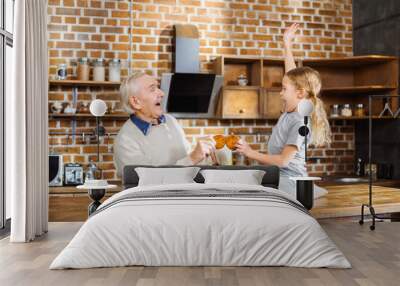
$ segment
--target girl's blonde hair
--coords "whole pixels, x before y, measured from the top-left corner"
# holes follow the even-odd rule
[[[136,80],[137,79],[147,74],[144,74],[146,73],[140,71],[136,71],[122,82],[120,88],[120,101],[121,99],[122,106],[128,114],[133,114],[134,112],[130,105],[129,100],[131,96],[135,96],[135,93],[137,93],[138,87]]]
[[[311,68],[307,67],[300,67],[290,70],[285,74],[298,90],[304,90],[306,94],[306,98],[311,100],[314,106],[314,110],[311,116],[311,126],[312,130],[311,135],[311,141],[310,143],[316,146],[320,146],[325,145],[331,143],[331,132],[329,123],[326,112],[324,108],[324,104],[320,98],[321,84],[321,78],[319,73],[315,70]]]

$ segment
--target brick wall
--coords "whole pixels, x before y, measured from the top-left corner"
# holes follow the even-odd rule
[[[200,53],[203,70],[210,69],[210,60],[216,55],[252,55],[272,57],[282,57],[282,33],[286,23],[297,22],[301,23],[301,29],[298,43],[294,46],[296,56],[304,58],[319,58],[352,55],[352,6],[351,0],[324,0],[320,1],[288,0],[249,0],[238,1],[216,0],[142,0],[134,2],[134,10],[133,49],[135,62],[133,66],[139,69],[144,69],[157,76],[171,69],[171,40],[173,24],[178,23],[189,23],[197,25],[200,35]]]
[[[212,67],[212,59],[218,55],[254,55],[281,58],[282,54],[282,33],[286,24],[296,21],[302,24],[300,37],[294,46],[295,56],[301,58],[338,57],[352,54],[352,0],[325,0],[321,1],[287,0],[255,0],[239,1],[217,0],[151,0],[117,1],[48,0],[49,69],[50,77],[54,77],[58,63],[68,63],[70,76],[72,79],[74,71],[72,64],[77,58],[85,56],[92,58],[102,57],[108,60],[115,57],[123,60],[122,76],[128,75],[128,60],[131,55],[131,69],[136,70],[143,70],[155,76],[171,71],[172,61],[172,28],[175,23],[195,23],[200,33],[200,55],[202,71],[209,71]],[[317,175],[349,172],[353,169],[354,147],[354,124],[348,121],[332,121],[333,143],[327,148],[310,150],[310,156],[325,157],[310,165],[311,173]],[[219,133],[228,134],[233,131],[244,136],[255,148],[265,151],[268,136],[253,134],[268,132],[276,122],[264,120],[180,120],[189,139],[194,142],[197,137]],[[52,150],[65,154],[65,162],[72,161],[85,164],[96,157],[96,145],[94,140],[83,142],[81,137],[74,138],[54,133],[71,132],[71,119],[49,119],[50,132],[49,141]],[[118,104],[118,88],[78,88],[78,101],[88,103],[95,98],[102,98],[111,108]],[[112,153],[113,135],[102,138],[100,158],[105,177],[109,179],[115,178]],[[70,87],[51,87],[49,94],[50,104],[56,101],[69,102],[73,99]],[[116,133],[125,120],[103,120],[107,133]],[[94,125],[94,120],[79,120],[76,127],[77,132],[92,132]],[[133,20],[133,24],[130,44],[130,16]]]

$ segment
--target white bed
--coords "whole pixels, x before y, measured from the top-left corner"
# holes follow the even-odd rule
[[[127,189],[113,196],[100,206],[97,212],[87,220],[73,239],[51,264],[50,269],[108,267],[135,265],[158,266],[277,266],[350,268],[350,264],[341,252],[327,235],[316,220],[297,202],[284,193],[272,188],[252,185],[228,184],[203,184],[184,184],[149,186],[141,186]]]

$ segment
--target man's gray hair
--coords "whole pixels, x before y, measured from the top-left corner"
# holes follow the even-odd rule
[[[130,97],[135,95],[138,91],[138,86],[136,82],[136,78],[137,79],[147,74],[141,71],[136,71],[122,82],[120,88],[120,97],[122,105],[122,106],[129,114],[133,114],[134,112],[129,102]]]

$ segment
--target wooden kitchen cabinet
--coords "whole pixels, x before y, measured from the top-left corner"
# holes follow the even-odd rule
[[[300,64],[314,68],[320,73],[322,81],[322,89],[321,96],[329,115],[329,107],[333,104],[351,104],[354,108],[359,102],[368,108],[368,95],[398,95],[399,67],[398,58],[396,57],[377,55],[367,55],[365,56],[357,56],[344,58],[330,59],[314,59],[303,60]],[[379,115],[384,107],[385,99],[374,99],[372,107],[372,115]],[[391,109],[395,112],[399,106],[397,97],[389,100]]]
[[[280,96],[276,97],[277,91],[280,90],[282,77],[284,72],[284,61],[276,59],[265,59],[257,57],[250,57],[232,56],[228,57],[222,56],[217,58],[214,63],[214,73],[224,76],[224,85],[221,92],[219,100],[218,116],[225,118],[278,118],[280,114],[281,109]],[[248,84],[240,87],[237,80],[240,75],[245,75],[248,80]]]
[[[217,116],[224,118],[262,118],[273,119],[281,116],[282,104],[279,94],[281,87],[281,82],[284,75],[284,61],[280,59],[236,56],[220,56],[214,60],[214,73],[224,76],[224,85],[221,91]],[[322,81],[321,97],[324,102],[326,111],[330,115],[330,107],[334,104],[350,104],[354,107],[360,102],[368,109],[368,94],[397,95],[399,91],[399,63],[396,57],[376,55],[367,55],[342,58],[326,59],[309,59],[297,62],[298,66],[309,66],[319,71]],[[385,99],[380,99],[373,102],[372,115],[376,118],[384,107]],[[244,87],[238,87],[237,79],[240,74],[245,75],[250,83]],[[400,105],[397,98],[388,99],[391,109],[395,112]],[[347,118],[339,117],[336,119],[364,119],[368,117],[357,117],[353,116]]]

